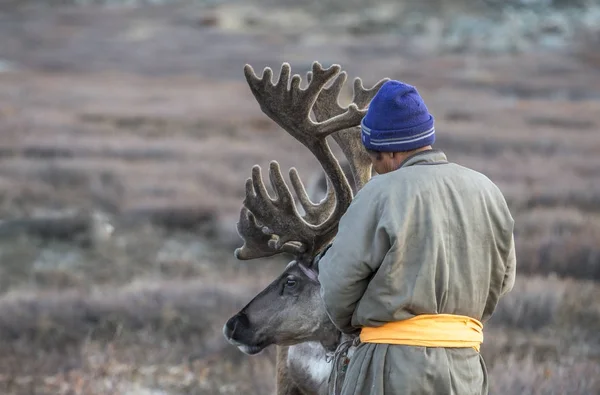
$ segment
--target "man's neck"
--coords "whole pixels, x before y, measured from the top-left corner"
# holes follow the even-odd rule
[[[432,146],[428,146],[420,148],[411,151],[394,153],[393,162],[394,169],[398,169],[406,160],[407,159],[420,152],[432,150]]]

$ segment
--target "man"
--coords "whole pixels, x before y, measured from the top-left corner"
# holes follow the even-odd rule
[[[479,353],[479,345],[483,341],[482,324],[491,316],[501,296],[513,288],[516,264],[513,233],[514,222],[501,191],[484,175],[448,161],[444,153],[431,147],[435,140],[434,119],[414,87],[397,81],[385,83],[372,101],[362,123],[362,142],[369,152],[377,175],[358,193],[340,222],[338,233],[332,245],[319,262],[319,278],[322,296],[329,316],[339,329],[346,333],[360,333],[361,342],[354,353],[347,368],[342,394],[406,394],[487,394],[488,386],[485,364]]]

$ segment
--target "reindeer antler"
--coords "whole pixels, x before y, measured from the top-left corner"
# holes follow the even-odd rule
[[[353,173],[360,181],[357,185],[363,185],[368,179],[366,175],[364,151],[360,152],[360,133],[356,137],[357,128],[365,112],[364,108],[383,82],[378,83],[372,90],[365,90],[359,80],[355,83],[354,102],[345,109],[338,105],[337,97],[346,78],[345,73],[340,73],[340,66],[336,64],[324,70],[319,63],[315,62],[308,77],[309,83],[305,89],[300,88],[301,77],[295,74],[290,80],[290,66],[285,62],[282,67],[279,81],[273,85],[271,68],[266,68],[261,78],[257,77],[251,66],[247,65],[244,70],[247,81],[263,112],[310,150],[320,163],[328,178],[328,194],[319,204],[311,202],[296,170],[292,168],[289,175],[294,189],[306,213],[303,218],[296,209],[292,195],[284,180],[277,162],[270,162],[269,178],[275,193],[274,199],[269,195],[263,183],[260,166],[254,166],[251,178],[246,181],[246,195],[237,230],[244,240],[244,245],[235,252],[237,259],[251,259],[289,252],[298,256],[305,254],[311,256],[332,239],[336,232],[339,220],[351,202],[353,195],[349,184],[325,137],[332,134],[353,166]],[[315,111],[316,123],[309,118],[311,110]],[[337,76],[331,87],[324,89],[325,85]],[[370,161],[367,172],[370,178]]]
[[[341,149],[348,161],[355,183],[357,191],[361,189],[371,177],[371,161],[361,141],[360,129],[359,125],[336,132],[332,136]],[[345,109],[339,104],[338,99],[341,90],[347,78],[346,72],[342,71],[336,78],[330,87],[323,89],[314,105],[313,110],[317,121],[321,122],[344,113]],[[389,80],[388,78],[382,79],[372,89],[365,89],[361,79],[357,77],[354,81],[354,90],[352,102],[361,110],[365,109],[384,83]],[[312,73],[308,73],[308,81],[310,82],[312,77]],[[325,199],[330,199],[329,195]]]
[[[311,143],[317,143],[330,134],[339,130],[351,127],[359,124],[364,114],[355,104],[351,104],[343,113],[319,123],[315,123],[310,120],[309,114],[322,88],[341,71],[340,65],[333,65],[325,70],[318,62],[314,62],[312,68],[313,79],[305,89],[300,88],[301,77],[297,74],[292,76],[290,84],[290,66],[287,62],[282,65],[280,76],[276,84],[272,84],[272,70],[266,67],[261,78],[257,77],[250,65],[245,65],[244,72],[252,92],[259,103],[263,112],[299,141],[310,149]]]

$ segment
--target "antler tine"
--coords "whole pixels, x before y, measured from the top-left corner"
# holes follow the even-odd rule
[[[389,78],[382,79],[375,84],[372,88],[368,89],[364,88],[361,78],[357,77],[354,81],[354,89],[353,102],[357,105],[360,110],[366,108],[373,98],[377,93],[381,87],[385,82],[389,81]]]
[[[307,193],[303,183],[300,178],[296,169],[291,168],[289,174],[292,184],[298,198],[306,214],[305,214],[304,218],[307,222],[315,224],[324,222],[328,218],[335,206],[335,192],[330,180],[326,177],[327,183],[327,193],[320,203],[316,204],[312,202]]]
[[[240,218],[237,226],[238,234],[244,239],[244,243],[242,247],[235,250],[234,254],[237,259],[245,260],[274,255],[278,253],[278,251],[272,249],[268,244],[272,237],[273,236],[262,233],[262,226],[257,223],[253,214],[245,207],[242,207],[240,214]]]
[[[330,119],[344,113],[347,109],[339,105],[338,99],[343,86],[347,79],[347,73],[343,71],[337,75],[335,79],[329,87],[325,87],[320,93],[312,109],[317,122],[322,122],[328,119]],[[310,71],[307,75],[307,79],[310,83],[312,79],[312,74]]]

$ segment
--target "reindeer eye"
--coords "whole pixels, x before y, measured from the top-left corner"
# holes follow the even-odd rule
[[[297,280],[291,277],[286,279],[285,286],[288,288],[292,288],[296,286],[297,284]]]

